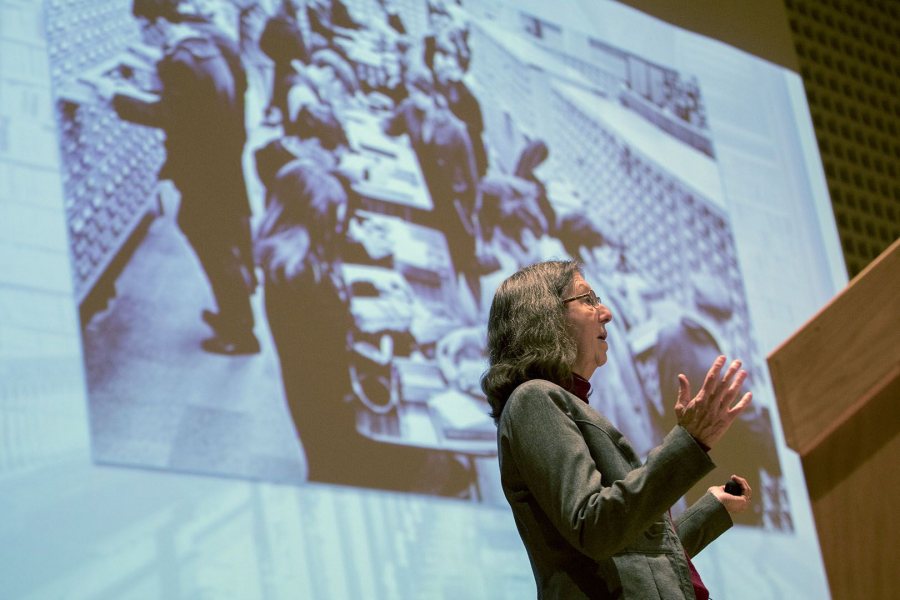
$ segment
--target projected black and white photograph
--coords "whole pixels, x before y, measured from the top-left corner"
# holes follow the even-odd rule
[[[751,324],[716,145],[697,72],[667,65],[584,31],[567,31],[506,1],[400,0],[120,1],[51,3],[46,16],[60,136],[73,277],[82,325],[93,455],[96,462],[296,484],[327,483],[449,497],[503,506],[496,464],[496,431],[479,384],[486,365],[484,332],[493,291],[504,278],[527,264],[551,258],[576,258],[615,318],[609,327],[610,365],[592,378],[591,404],[620,428],[643,455],[673,427],[678,372],[699,383],[715,355],[739,356],[757,373],[765,370]],[[743,473],[763,500],[739,517],[744,525],[790,533],[793,527],[769,406],[759,401],[744,414],[720,453],[731,472]],[[698,496],[728,476],[717,469],[695,489]],[[84,32],[86,21],[103,23],[97,34]]]
[[[658,524],[685,520],[716,495],[733,525],[720,542],[685,551],[714,599],[828,598],[828,545],[821,529],[822,486],[808,478],[812,421],[785,404],[786,371],[775,358],[860,282],[847,283],[863,267],[846,242],[863,247],[846,211],[864,190],[849,174],[828,194],[842,125],[832,126],[792,57],[798,6],[722,7],[731,23],[750,10],[760,35],[744,43],[690,2],[671,13],[627,0],[0,0],[0,358],[0,509],[3,513],[4,598],[528,598],[541,587],[521,510],[534,497],[544,514],[575,514],[585,524],[593,511],[545,509],[548,500],[514,486],[521,469],[543,469],[556,495],[574,470],[552,446],[570,431],[543,412],[523,430],[500,425],[504,353],[521,347],[504,332],[531,332],[561,309],[569,320],[555,323],[555,350],[528,342],[533,356],[591,377],[573,380],[575,427],[616,441],[636,475],[612,474],[604,450],[579,463],[607,479],[583,501],[598,506],[662,463]],[[719,355],[741,359],[752,401],[721,439],[695,434],[676,401],[682,373],[696,394],[711,362]],[[514,272],[558,259],[578,262],[581,274],[539,301],[526,292],[522,310],[504,311],[498,289]],[[699,471],[683,486],[660,455],[681,438]],[[753,492],[735,501],[723,489],[733,475]],[[584,434],[571,444],[572,456],[585,458]],[[485,380],[489,349],[500,376]],[[569,341],[581,355],[553,358]],[[855,456],[875,457],[873,437]],[[821,349],[829,360],[860,354]],[[586,347],[604,349],[589,366]],[[569,518],[553,526],[566,537]]]

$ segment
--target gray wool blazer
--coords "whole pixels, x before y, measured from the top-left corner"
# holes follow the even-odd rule
[[[540,599],[575,598],[695,599],[685,551],[692,557],[732,525],[732,519],[722,504],[708,492],[673,522],[667,511],[693,484],[715,467],[707,454],[685,430],[677,425],[649,455],[643,466],[627,440],[610,422],[577,397],[549,381],[533,380],[521,384],[510,396],[499,421],[498,440],[501,483],[531,563]]]

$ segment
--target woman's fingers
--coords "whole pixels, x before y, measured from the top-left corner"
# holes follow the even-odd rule
[[[740,374],[741,361],[736,359],[729,366],[724,375],[720,380],[719,375],[726,361],[725,355],[720,355],[713,362],[705,378],[701,391],[706,398],[714,398],[722,403],[724,398],[731,389],[732,380],[736,374]]]
[[[729,415],[735,418],[741,414],[750,404],[752,400],[752,392],[746,392],[739,402],[728,410]]]
[[[698,393],[691,399],[689,382],[684,375],[679,375],[679,390],[675,406],[678,422],[696,438],[711,448],[730,427],[732,423],[748,406],[752,397],[749,392],[734,404],[748,375],[741,367],[741,360],[732,361],[722,377],[719,378],[727,358],[721,354],[714,360]]]
[[[723,389],[728,388],[729,384],[736,373],[738,373],[742,363],[739,359],[735,359],[730,365],[721,381],[719,389]]]
[[[717,387],[718,376],[726,360],[725,355],[719,355],[713,362],[704,380],[701,390],[705,395],[709,396],[713,395]]]
[[[678,374],[678,392],[675,407],[677,411],[682,411],[690,401],[690,385],[685,374]]]
[[[748,502],[752,499],[752,490],[748,482],[745,478],[736,475],[732,475],[731,478],[739,483],[742,489],[742,495],[746,498]]]
[[[740,392],[744,382],[748,376],[747,372],[743,370],[740,370],[725,391],[721,394],[719,398],[721,405],[729,409]],[[739,361],[734,362],[739,363]]]

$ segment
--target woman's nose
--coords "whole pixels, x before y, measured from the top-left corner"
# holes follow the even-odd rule
[[[604,323],[612,322],[613,318],[613,315],[609,308],[605,305],[601,304],[596,311],[598,315],[599,320]]]

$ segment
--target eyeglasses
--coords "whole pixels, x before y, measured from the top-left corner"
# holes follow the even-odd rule
[[[584,303],[594,308],[598,308],[601,304],[601,300],[592,289],[588,292],[584,293],[567,298],[561,300],[563,304],[565,304],[577,300],[582,300],[583,298]]]

